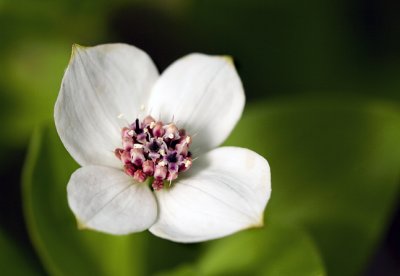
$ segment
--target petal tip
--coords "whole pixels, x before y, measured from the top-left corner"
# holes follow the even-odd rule
[[[87,47],[77,44],[78,43],[73,43],[72,46],[72,50],[73,52],[78,50],[80,49],[84,49]]]
[[[262,214],[261,217],[257,220],[240,230],[237,231],[240,231],[254,229],[263,228],[264,226],[264,217]]]
[[[228,55],[224,55],[220,57],[224,60],[230,65],[234,66],[234,60],[232,56]]]
[[[264,227],[264,212],[260,212],[262,213],[256,217],[255,215],[247,225],[247,228],[246,226],[241,229],[243,230],[247,229],[260,228]]]
[[[83,230],[88,229],[88,228],[83,221],[78,218],[76,218],[76,221],[77,227],[79,230]]]
[[[83,46],[82,46],[76,43],[74,43],[73,42],[72,47],[71,55],[69,63],[71,63],[75,56],[78,51],[83,50],[87,47]]]
[[[255,224],[251,225],[251,228],[260,228],[264,227],[264,216],[263,213],[260,217],[260,218]]]

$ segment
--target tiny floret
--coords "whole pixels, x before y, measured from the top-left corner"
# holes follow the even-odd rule
[[[138,118],[130,126],[122,128],[121,133],[123,148],[118,148],[114,150],[116,157],[124,164],[125,168],[124,172],[138,182],[143,182],[151,178],[151,187],[156,191],[160,190],[164,187],[171,187],[172,181],[177,179],[180,173],[188,170],[192,163],[192,154],[189,149],[192,138],[182,129],[178,129],[176,125],[171,123],[165,125],[160,121],[156,122],[151,116],[146,116],[141,122]],[[158,125],[166,130],[163,136],[158,137],[154,135],[154,125]],[[162,173],[158,170],[156,176],[154,167],[165,167]],[[167,180],[171,183],[167,186],[160,182]]]

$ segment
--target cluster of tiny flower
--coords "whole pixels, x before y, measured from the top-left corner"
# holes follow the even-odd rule
[[[174,123],[166,124],[156,120],[150,116],[146,116],[141,123],[138,118],[128,127],[124,127],[121,134],[122,138],[122,148],[115,149],[115,155],[124,163],[124,172],[138,182],[144,182],[149,177],[154,177],[152,184],[153,190],[161,190],[164,186],[164,181],[169,181],[170,185],[173,180],[177,179],[179,173],[188,170],[192,164],[192,155],[189,149],[191,142],[191,138],[184,129],[178,129]]]

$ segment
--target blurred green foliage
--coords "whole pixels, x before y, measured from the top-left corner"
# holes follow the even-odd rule
[[[318,252],[311,239],[300,229],[294,229],[286,226],[269,224],[262,229],[254,229],[246,231],[224,239],[209,243],[208,247],[200,257],[197,263],[190,265],[186,264],[167,272],[158,273],[159,276],[198,275],[266,275],[270,276],[277,275],[326,275]]]
[[[2,0],[0,4],[0,116],[3,128],[0,137],[1,176],[8,175],[10,156],[27,148],[34,129],[39,125],[49,125],[63,72],[67,65],[72,43],[91,45],[109,42],[126,42],[140,47],[151,55],[161,70],[178,57],[194,51],[216,54],[228,54],[234,57],[250,103],[243,118],[226,144],[251,148],[266,157],[271,164],[273,187],[272,197],[266,211],[266,228],[250,230],[220,240],[194,245],[181,245],[158,239],[147,233],[118,237],[77,230],[75,221],[67,205],[65,187],[71,173],[77,166],[59,142],[53,127],[38,128],[31,141],[24,173],[23,199],[25,216],[34,252],[22,240],[21,234],[13,236],[10,230],[22,227],[10,218],[23,216],[6,204],[1,204],[0,260],[1,274],[28,275],[43,274],[43,269],[32,259],[36,253],[48,273],[58,275],[82,274],[119,275],[181,275],[251,273],[262,275],[324,275],[355,275],[363,272],[374,249],[384,233],[399,192],[400,130],[399,120],[400,61],[399,18],[392,2],[327,0],[298,1],[252,0],[244,1],[178,0],[58,1]],[[19,179],[5,179],[1,194],[9,197],[9,186],[18,185]]]
[[[29,257],[29,254],[26,254],[22,248],[15,239],[15,238],[7,234],[0,228],[0,255],[1,267],[0,272],[4,275],[41,275],[41,269],[36,266]]]
[[[202,271],[202,275],[266,275],[272,276],[285,275],[325,275],[325,269],[319,253],[312,240],[306,233],[299,228],[291,228],[287,226],[283,226],[272,222],[267,224],[261,229],[257,229],[249,230],[221,240],[212,243],[200,259],[198,265],[198,271]]]

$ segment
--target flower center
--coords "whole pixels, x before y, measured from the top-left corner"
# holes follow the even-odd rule
[[[192,164],[192,155],[189,149],[191,142],[191,138],[184,129],[178,129],[174,123],[166,124],[156,120],[149,115],[140,122],[138,118],[128,127],[124,127],[121,132],[122,142],[122,148],[115,149],[115,155],[124,165],[124,172],[138,182],[143,182],[152,177],[152,189],[159,190],[165,187],[164,182],[167,181],[171,184],[173,180],[177,179],[179,173],[188,170]]]

